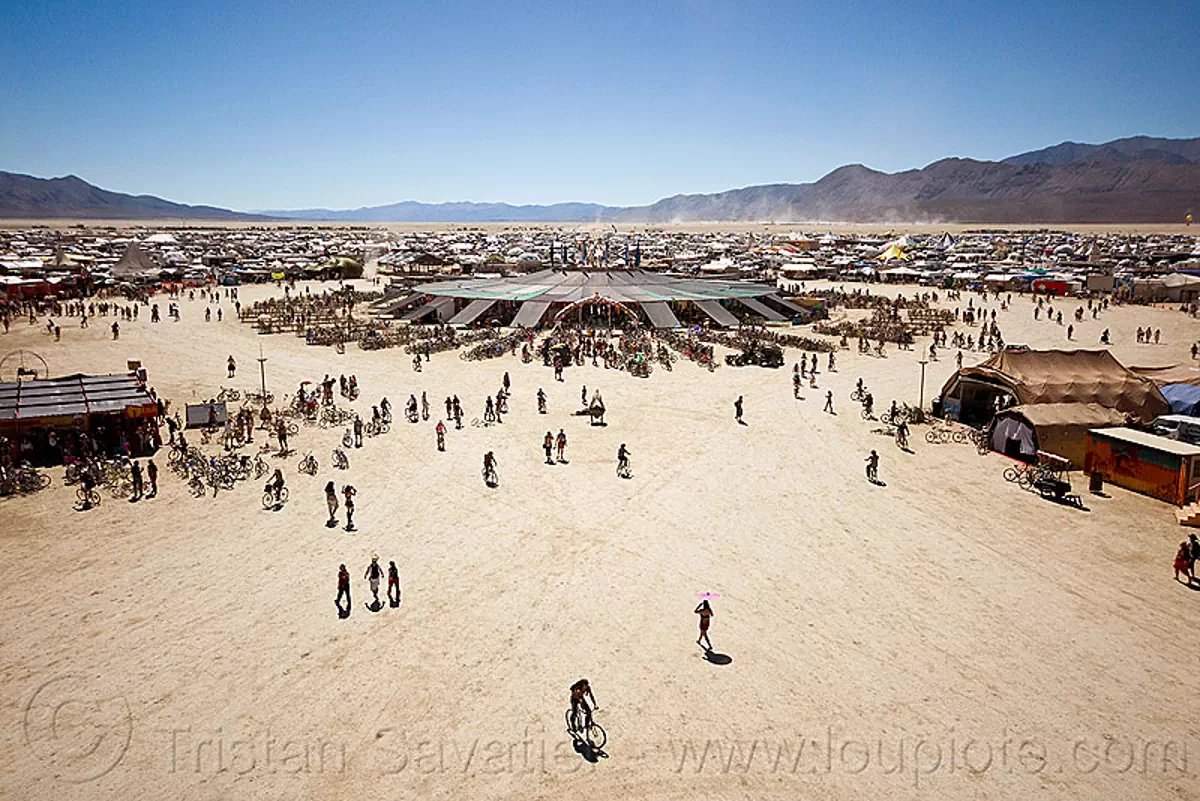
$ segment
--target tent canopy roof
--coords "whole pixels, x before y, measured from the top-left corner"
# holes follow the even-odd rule
[[[1140,421],[1148,423],[1158,416],[1169,412],[1169,404],[1152,381],[1136,374],[1122,365],[1106,350],[1037,350],[1006,348],[978,365],[961,369],[951,377],[943,389],[943,395],[962,377],[981,379],[1008,388],[1021,404],[1093,403],[1128,414]]]
[[[1092,427],[1122,425],[1126,422],[1126,416],[1121,412],[1093,403],[1044,403],[1015,406],[999,412],[997,416],[1021,416],[1036,428],[1059,426],[1087,426]]]

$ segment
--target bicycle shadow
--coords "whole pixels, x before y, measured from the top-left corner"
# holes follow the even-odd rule
[[[585,740],[578,738],[573,738],[573,749],[578,754],[586,761],[592,764],[598,763],[600,759],[610,757],[603,749],[594,747]]]

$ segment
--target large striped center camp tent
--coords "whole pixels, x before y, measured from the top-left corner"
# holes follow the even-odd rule
[[[587,314],[636,314],[640,321],[655,327],[672,327],[698,319],[721,326],[734,326],[747,317],[777,321],[789,319],[802,311],[775,295],[775,287],[757,282],[691,278],[637,270],[591,271],[558,269],[513,276],[448,280],[421,285],[417,290],[430,300],[424,305],[405,315],[414,322],[436,315],[440,321],[467,324],[481,318],[504,325],[532,326],[557,319],[563,310],[570,310],[566,318],[585,320]],[[453,304],[437,306],[438,299],[451,299]]]

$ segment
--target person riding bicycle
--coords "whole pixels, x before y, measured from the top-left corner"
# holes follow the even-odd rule
[[[380,408],[383,420],[390,422],[391,418],[391,404],[385,396],[380,403]]]
[[[599,708],[587,678],[583,678],[570,686],[570,697],[572,716],[574,720],[581,708],[583,712],[584,718],[582,730],[586,731],[592,724],[592,711]],[[592,705],[588,705],[587,698],[591,699]]]
[[[908,442],[908,435],[909,431],[907,423],[903,420],[895,420],[896,432],[896,441],[899,447],[903,448],[907,448]]]
[[[617,455],[618,463],[617,468],[618,472],[623,472],[629,470],[629,457],[631,454],[624,443],[622,443],[619,448]]]
[[[276,503],[281,503],[282,493],[285,486],[285,481],[281,469],[277,468],[271,480],[267,486],[267,491],[272,492]]]
[[[867,391],[863,397],[862,402],[864,413],[867,417],[871,417],[873,414],[873,394]]]

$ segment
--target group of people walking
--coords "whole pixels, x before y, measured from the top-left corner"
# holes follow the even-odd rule
[[[390,561],[386,570],[380,564],[378,555],[373,553],[363,577],[367,582],[373,597],[368,607],[372,611],[378,611],[384,607],[379,595],[381,583],[385,576],[387,580],[386,597],[390,608],[399,608],[402,598],[399,572],[395,561]],[[351,578],[345,563],[339,566],[337,581],[337,594],[335,601],[340,617],[344,618],[349,617],[352,608],[351,589]]]

